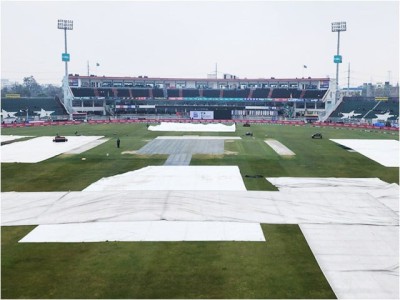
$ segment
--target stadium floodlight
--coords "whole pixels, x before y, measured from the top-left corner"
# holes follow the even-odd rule
[[[333,22],[332,25],[332,32],[346,31],[346,22]]]
[[[331,24],[331,28],[332,32],[337,32],[338,34],[337,47],[337,53],[334,57],[334,61],[336,64],[336,89],[335,98],[335,102],[336,104],[339,99],[339,64],[342,63],[342,57],[339,53],[340,47],[340,32],[348,30],[347,29],[347,27],[346,22],[340,21],[342,22],[332,22]]]
[[[65,20],[59,19],[58,22],[58,29],[60,29],[64,30],[65,51],[62,55],[62,61],[66,62],[65,63],[65,75],[67,79],[68,77],[68,62],[70,59],[70,57],[67,51],[67,30],[73,30],[73,21],[71,20]]]
[[[59,19],[58,22],[58,29],[73,30],[73,21],[71,20],[63,20]]]

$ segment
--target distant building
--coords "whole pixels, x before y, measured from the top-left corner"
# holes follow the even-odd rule
[[[224,74],[223,77],[225,79],[239,79],[236,75],[228,74]]]
[[[375,84],[375,85],[371,83],[364,83],[362,87],[362,92],[361,96],[366,97],[399,97],[399,85],[393,86],[388,82],[379,82]]]
[[[361,85],[360,87],[356,87],[344,88],[342,90],[346,96],[350,97],[357,96],[362,96],[363,91],[363,87]]]

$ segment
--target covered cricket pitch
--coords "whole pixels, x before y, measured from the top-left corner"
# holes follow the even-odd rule
[[[13,272],[7,265],[13,256],[7,249],[53,247],[61,243],[72,249],[76,243],[92,248],[89,244],[95,243],[98,248],[104,243],[129,242],[136,247],[147,247],[149,241],[162,251],[165,242],[174,243],[179,248],[194,242],[204,244],[206,253],[193,250],[181,257],[205,259],[210,271],[215,261],[208,256],[220,245],[247,245],[244,253],[251,253],[263,243],[265,254],[255,254],[255,259],[265,259],[279,252],[266,253],[279,244],[274,233],[274,226],[298,226],[312,252],[310,264],[314,258],[337,298],[395,298],[399,296],[398,275],[398,185],[377,178],[379,173],[389,169],[374,162],[364,165],[369,159],[341,148],[329,140],[311,141],[326,161],[344,158],[332,164],[349,163],[353,155],[359,167],[346,166],[350,169],[342,176],[329,169],[330,164],[316,158],[314,168],[326,168],[326,176],[315,176],[318,172],[303,172],[303,176],[290,177],[291,171],[272,172],[277,162],[284,169],[288,166],[300,166],[316,153],[315,149],[303,150],[302,146],[311,143],[294,136],[311,132],[310,128],[296,128],[259,125],[254,129],[255,137],[244,137],[242,128],[231,134],[208,133],[182,134],[172,131],[169,123],[167,134],[141,132],[143,140],[130,141],[122,136],[122,149],[115,149],[113,135],[103,131],[102,135],[109,139],[84,152],[69,150],[69,154],[47,159],[52,162],[75,165],[79,169],[78,161],[88,169],[91,164],[112,159],[134,164],[123,170],[115,170],[113,175],[105,173],[77,192],[55,188],[45,193],[32,188],[21,192],[2,189],[2,226],[6,239],[16,227],[36,225],[15,241],[2,247],[7,264],[3,265],[2,291],[11,294],[8,289]],[[267,274],[281,275],[280,280],[292,286],[301,281],[301,270],[297,279],[279,272],[277,266],[265,273],[254,266],[239,277],[252,287],[241,293],[233,288],[227,293],[212,294],[213,285],[204,280],[195,296],[183,287],[182,296],[211,298],[217,295],[230,298],[333,298],[329,288],[325,295],[315,283],[302,283],[310,292],[279,292]],[[255,174],[262,173],[262,180],[275,187],[275,191],[249,189],[253,181],[261,179],[244,179],[248,173]],[[290,157],[282,157],[264,141],[272,138],[297,154]],[[250,284],[248,276],[257,276],[257,272],[264,276],[266,285],[275,291],[267,292]],[[30,164],[6,163],[2,156],[2,182],[9,180],[3,174],[22,167],[28,168]],[[357,169],[368,166],[377,170],[376,176],[363,177]],[[158,293],[140,293],[121,287],[132,298],[149,295],[157,298]],[[361,132],[349,132],[348,136],[365,139],[369,134],[376,141],[378,136]],[[326,129],[333,139],[341,139],[347,135],[343,132],[336,132],[332,129]],[[301,268],[301,261],[288,265],[282,260],[283,269]],[[198,279],[209,274],[206,267],[193,276]],[[241,259],[226,268],[245,266],[246,260]],[[300,241],[289,241],[287,247],[302,247]],[[17,142],[1,147],[18,146],[22,154],[23,142]],[[177,268],[168,270],[177,276],[185,270]],[[237,276],[228,272],[222,279],[232,280]],[[145,272],[147,255],[134,258],[144,263]],[[139,166],[137,160],[150,161],[144,168]],[[67,166],[65,175],[80,177],[79,172],[72,175]],[[91,126],[87,136],[97,136]],[[84,147],[89,142],[82,139],[83,143],[74,148]],[[20,259],[29,259],[29,254],[21,254]],[[154,156],[158,157],[154,166],[150,159]],[[167,292],[162,298],[176,297]],[[125,271],[135,277],[134,269]],[[219,254],[229,256],[230,249]],[[123,149],[134,154],[121,154]],[[247,166],[254,159],[257,165]],[[226,150],[237,154],[226,155]],[[79,296],[85,298],[86,293],[82,292]],[[29,135],[24,130],[20,135]],[[147,271],[154,270],[147,265]]]

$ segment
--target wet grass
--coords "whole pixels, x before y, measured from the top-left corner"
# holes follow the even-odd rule
[[[331,298],[335,297],[297,225],[268,225],[262,225],[267,242],[233,242],[81,243],[47,243],[21,244],[17,242],[34,227],[28,226],[2,227],[1,265],[2,269],[1,284],[2,298],[51,298],[55,299],[66,298],[197,298]],[[193,155],[190,165],[238,165],[248,190],[277,190],[264,177],[357,177],[366,178],[377,177],[387,182],[399,182],[399,168],[387,168],[355,152],[351,152],[328,140],[332,138],[387,139],[398,139],[398,133],[328,128],[317,128],[307,126],[253,125],[246,129],[238,125],[236,133],[192,133],[196,135],[241,136],[241,140],[225,141],[225,150],[235,155]],[[149,165],[163,165],[167,155],[148,155],[122,154],[122,152],[138,150],[150,140],[160,135],[183,135],[175,132],[149,132],[144,124],[111,124],[95,125],[83,124],[68,126],[2,129],[3,135],[74,135],[75,131],[83,135],[101,135],[111,139],[107,142],[81,154],[73,155],[60,155],[36,164],[8,163],[2,164],[1,185],[2,191],[78,191],[101,178],[139,169]],[[267,138],[275,139],[296,153],[293,158],[280,157],[263,141]],[[316,132],[322,132],[323,140],[312,140],[311,135]],[[116,137],[121,138],[121,149],[116,148]],[[263,178],[252,178],[245,175],[263,175]],[[253,131],[253,137],[245,136],[246,131]]]
[[[355,177],[368,178],[377,177],[390,183],[399,181],[398,168],[387,168],[355,152],[350,152],[329,140],[331,138],[398,139],[398,135],[379,131],[372,131],[326,128],[314,128],[310,126],[255,125],[243,128],[238,125],[236,133],[192,133],[196,135],[233,136],[240,136],[242,140],[225,141],[225,150],[235,153],[235,155],[193,155],[190,165],[235,165],[239,166],[247,190],[276,190],[271,184],[262,178],[250,178],[245,175],[261,175],[265,177]],[[163,165],[168,155],[152,155],[122,154],[122,152],[138,150],[152,139],[160,135],[183,135],[176,132],[154,132],[148,131],[145,124],[109,124],[95,125],[83,124],[78,125],[32,128],[13,128],[3,129],[2,134],[27,135],[35,136],[60,134],[61,135],[74,135],[75,131],[83,135],[103,135],[111,140],[81,154],[73,155],[60,155],[36,164],[14,163],[2,164],[1,191],[79,191],[103,177],[111,176],[138,169],[150,165]],[[283,157],[274,152],[264,141],[267,138],[276,139],[295,153],[294,157]],[[317,131],[323,133],[323,140],[313,140],[310,136]],[[116,147],[116,137],[121,138],[121,149]],[[253,137],[245,136],[245,131],[253,131]]]
[[[311,299],[336,298],[324,277],[297,225],[263,225],[262,226],[267,242],[132,242],[88,243],[17,243],[34,227],[28,226],[2,227],[2,269],[1,286],[2,298],[20,298],[63,299],[67,298],[96,299],[159,299],[220,298],[233,299],[237,298],[271,299],[306,298]]]

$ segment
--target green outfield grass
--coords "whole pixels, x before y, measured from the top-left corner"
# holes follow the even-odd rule
[[[53,298],[57,299],[70,298],[208,298],[319,298],[336,298],[325,279],[297,225],[262,225],[263,230],[268,242],[155,242],[70,243],[66,244],[59,243],[19,244],[18,240],[27,234],[33,227],[29,226],[2,227],[2,298]]]
[[[196,135],[239,136],[243,139],[225,143],[225,149],[230,153],[224,156],[194,155],[190,165],[239,165],[247,190],[275,190],[273,186],[262,178],[248,178],[244,176],[258,174],[267,177],[361,177],[366,178],[377,177],[389,183],[399,182],[398,168],[387,168],[357,153],[346,151],[336,143],[330,142],[329,138],[398,139],[398,133],[394,134],[390,132],[384,134],[380,131],[371,131],[325,128],[316,128],[309,126],[254,125],[251,128],[238,126],[236,133],[192,133]],[[122,154],[120,152],[138,150],[150,140],[161,135],[185,135],[191,133],[165,132],[151,132],[146,129],[146,124],[113,124],[95,125],[84,124],[78,125],[26,128],[2,129],[2,135],[31,135],[35,136],[50,135],[74,135],[75,131],[83,135],[103,135],[111,140],[93,149],[78,155],[61,155],[36,164],[14,163],[2,164],[2,191],[79,191],[101,178],[139,169],[149,165],[163,165],[168,155],[147,156],[128,154]],[[285,158],[278,155],[263,141],[267,138],[275,138],[297,154],[291,158]],[[317,131],[322,133],[324,138],[320,140],[310,139],[311,135]],[[121,138],[121,150],[116,147],[116,137]],[[253,131],[253,137],[244,136],[246,131]],[[82,161],[83,156],[86,160]]]
[[[262,224],[267,242],[184,242],[128,243],[124,242],[102,243],[52,243],[18,244],[19,240],[35,227],[28,226],[2,227],[1,265],[2,269],[1,284],[2,298],[331,298],[335,297],[297,225],[272,225]],[[328,138],[398,139],[398,133],[328,128],[317,128],[310,126],[253,125],[249,128],[238,125],[236,133],[192,133],[196,135],[241,136],[241,140],[225,141],[226,155],[194,155],[190,165],[239,165],[247,190],[276,190],[263,178],[248,178],[244,175],[261,175],[265,177],[377,177],[387,182],[399,182],[399,168],[387,168],[357,153],[347,151]],[[112,124],[96,125],[83,124],[66,126],[2,129],[2,135],[74,135],[75,131],[82,135],[102,135],[111,139],[107,142],[84,153],[76,155],[61,155],[36,164],[10,163],[2,164],[1,181],[2,191],[79,191],[100,178],[139,169],[149,165],[164,165],[167,155],[145,156],[130,154],[121,154],[122,151],[138,150],[150,140],[160,135],[187,135],[191,133],[163,132],[151,132],[146,129],[146,124]],[[278,155],[263,141],[267,138],[275,138],[297,154],[293,158],[284,158]],[[312,140],[311,135],[316,132],[322,132],[323,140]],[[116,137],[121,138],[121,149],[116,148]],[[244,136],[246,131],[253,131],[253,137]]]

